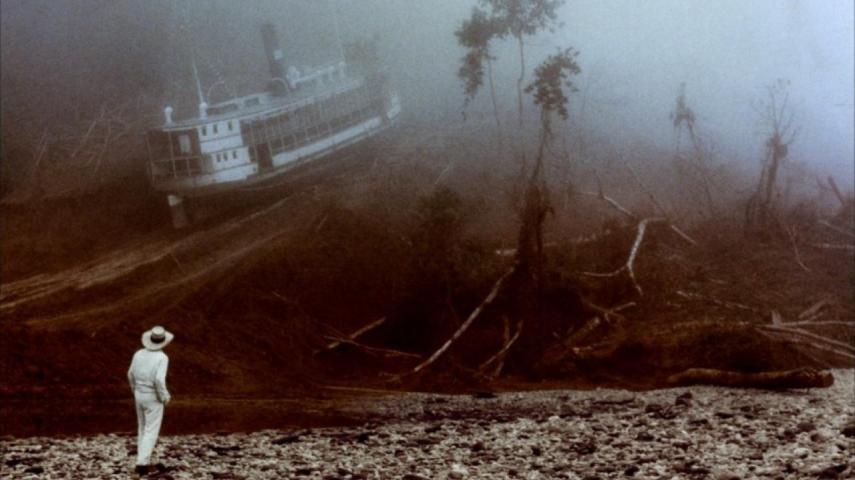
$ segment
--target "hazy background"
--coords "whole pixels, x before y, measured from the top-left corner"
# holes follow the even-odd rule
[[[234,93],[246,93],[263,85],[267,69],[257,27],[266,20],[278,25],[287,61],[297,64],[330,61],[339,57],[333,10],[337,11],[339,36],[345,40],[377,34],[404,100],[407,115],[463,119],[459,114],[463,100],[456,74],[461,53],[452,33],[476,2],[457,0],[174,0],[3,0],[0,35],[3,133],[4,145],[53,122],[70,122],[91,116],[103,105],[114,105],[145,93],[155,105],[173,104],[187,112],[195,102],[188,60],[195,55],[204,84],[214,102]],[[648,0],[571,0],[560,10],[563,29],[529,40],[529,68],[560,45],[579,49],[582,69],[574,114],[582,117],[581,101],[584,97],[584,124],[626,146],[639,142],[670,149],[675,141],[668,117],[681,82],[686,82],[689,104],[697,112],[700,132],[729,156],[758,171],[764,142],[753,103],[764,96],[764,87],[780,77],[791,81],[791,103],[800,129],[790,158],[810,165],[850,185],[853,181],[853,69],[853,2],[849,0]],[[496,45],[496,70],[501,106],[512,115],[518,63],[513,43]],[[471,107],[471,112],[490,111],[485,91]],[[160,117],[160,106],[151,112],[153,123]]]

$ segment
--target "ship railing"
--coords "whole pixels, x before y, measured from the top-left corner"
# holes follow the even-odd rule
[[[194,155],[152,160],[151,174],[154,181],[159,181],[190,177],[203,173],[202,164],[202,156]]]

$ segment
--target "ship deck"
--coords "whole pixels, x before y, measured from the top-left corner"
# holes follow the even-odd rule
[[[212,122],[232,120],[239,120],[253,118],[261,118],[268,114],[277,114],[283,111],[299,108],[301,106],[312,103],[327,96],[332,95],[359,87],[365,81],[360,78],[348,77],[332,83],[324,83],[313,86],[304,86],[297,90],[280,97],[266,96],[265,101],[253,106],[242,106],[236,110],[221,114],[209,115],[205,118],[195,117],[177,120],[170,124],[160,127],[164,131],[185,130],[189,128],[195,128]],[[245,98],[253,97],[254,95],[229,100],[215,104],[208,108],[214,108]]]

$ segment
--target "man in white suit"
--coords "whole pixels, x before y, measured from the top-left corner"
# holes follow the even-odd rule
[[[161,350],[173,340],[174,335],[166,330],[161,326],[156,326],[150,330],[143,333],[142,338],[143,349],[138,350],[134,355],[128,373],[128,378],[135,400],[138,425],[138,437],[136,466],[135,471],[139,474],[147,474],[152,453],[158,438],[165,407],[169,402],[171,398],[166,386],[166,378],[168,366],[168,356]]]

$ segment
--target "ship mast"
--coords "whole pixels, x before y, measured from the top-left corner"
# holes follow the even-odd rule
[[[204,96],[200,79],[195,59],[195,54],[191,61],[193,73],[196,85],[198,97],[200,105],[206,103],[206,101]]]
[[[335,6],[335,0],[329,0],[328,4],[332,13],[333,23],[336,39],[340,60],[343,61],[345,60],[345,54],[340,32],[338,16]]]

